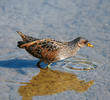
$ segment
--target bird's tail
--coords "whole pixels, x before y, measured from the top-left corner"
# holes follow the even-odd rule
[[[24,41],[18,41],[18,45],[16,45],[20,48],[24,48],[21,46],[26,43],[32,42],[40,39],[36,38],[23,34],[22,32],[16,31],[21,37],[23,40]]]
[[[40,40],[39,39],[26,35],[21,32],[17,31],[16,31],[21,37],[23,40],[23,41],[27,42],[31,42],[36,40]]]
[[[23,40],[24,42],[26,38],[26,37],[27,36],[22,33],[23,32],[16,31],[21,37]]]

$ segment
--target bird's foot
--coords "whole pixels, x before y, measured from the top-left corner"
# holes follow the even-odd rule
[[[36,65],[38,68],[42,69],[46,69],[47,68],[51,70],[52,70],[51,68],[51,64],[53,63],[48,64],[46,67],[42,68],[40,65],[40,63],[43,61],[40,60]]]
[[[49,70],[53,70],[51,68],[51,64],[52,63],[48,64],[46,68],[51,69]]]

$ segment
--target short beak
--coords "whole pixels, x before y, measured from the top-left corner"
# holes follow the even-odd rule
[[[87,43],[87,46],[93,48],[94,47],[91,43]]]

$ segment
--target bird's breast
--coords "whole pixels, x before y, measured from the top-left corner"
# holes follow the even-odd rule
[[[58,56],[60,60],[64,60],[65,59],[76,55],[77,51],[79,51],[79,48],[73,48],[75,49],[69,48],[64,48],[60,50],[58,54]]]

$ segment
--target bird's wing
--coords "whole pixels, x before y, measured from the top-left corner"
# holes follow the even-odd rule
[[[61,48],[63,48],[64,45],[65,47],[65,43],[63,42],[58,41],[50,39],[44,39],[40,40],[37,40],[32,42],[26,43],[20,46],[23,48],[27,48],[25,49],[30,52],[30,53],[36,57],[43,59],[45,62],[53,61],[57,61],[58,60],[57,57]]]
[[[28,47],[34,45],[35,45],[44,49],[49,49],[54,50],[52,49],[57,49],[63,45],[65,44],[65,43],[58,41],[57,41],[50,39],[41,39],[43,40],[38,40],[27,43],[26,43],[22,45],[21,44],[21,48]]]
[[[39,41],[36,41],[38,40],[34,41],[23,44],[20,46],[21,48],[28,47],[32,45],[33,45]]]

